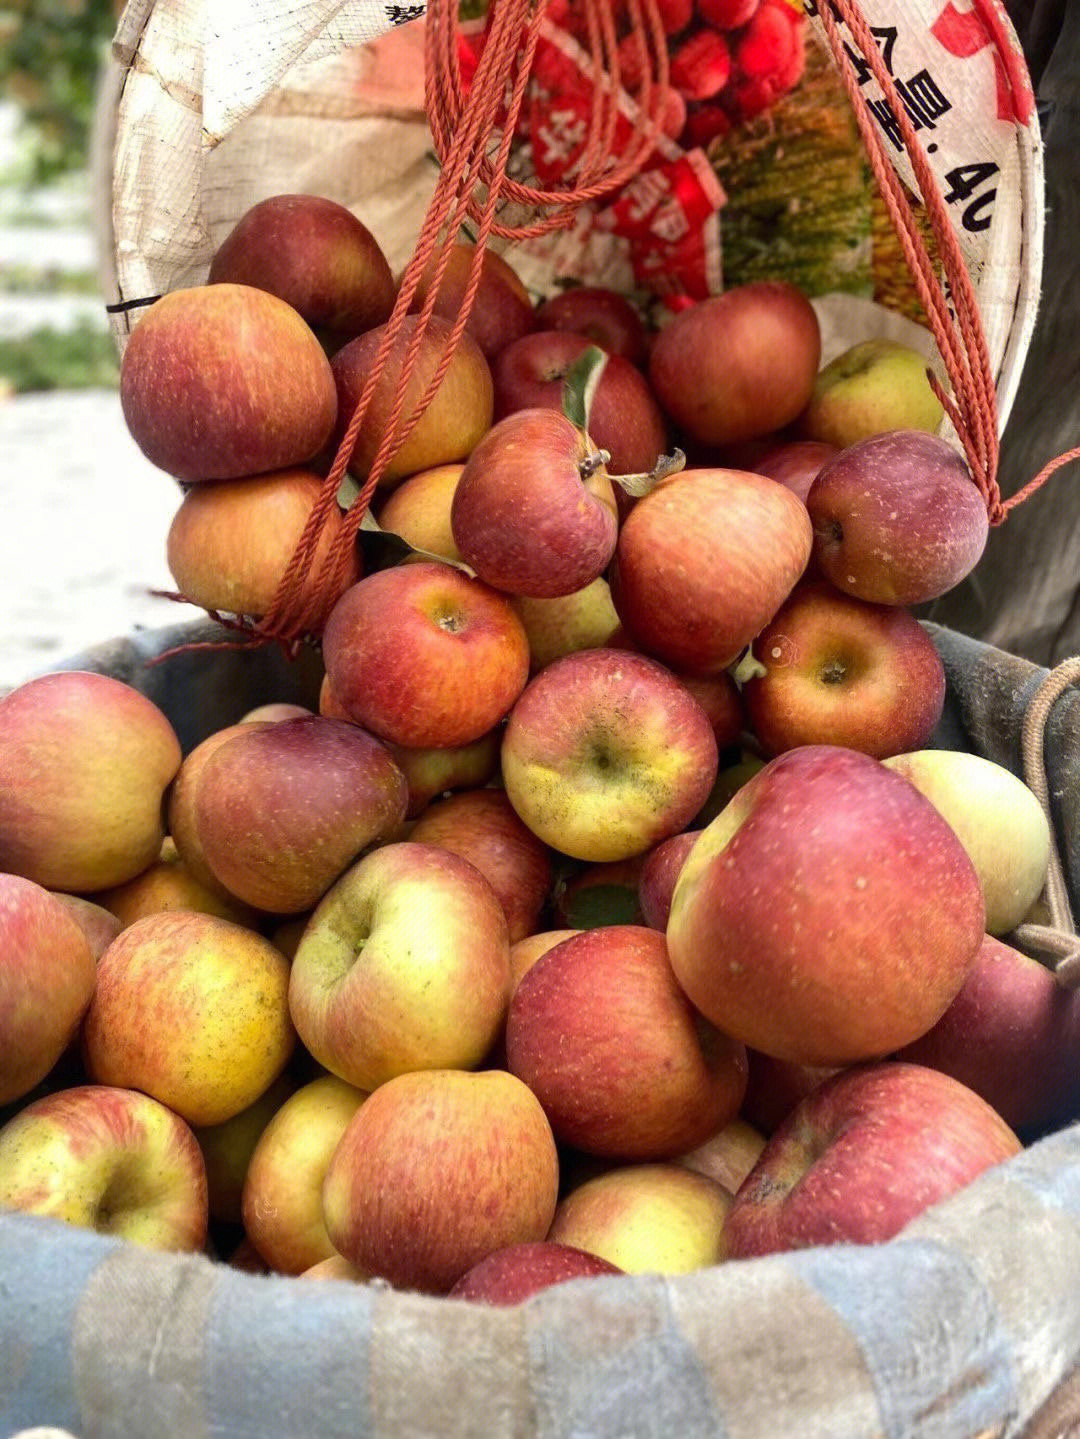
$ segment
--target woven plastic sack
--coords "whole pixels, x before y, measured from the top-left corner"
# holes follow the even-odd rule
[[[19,1213],[0,1214],[0,1435],[39,1425],[59,1426],[81,1439],[218,1436],[222,1439],[586,1439],[733,1439],[828,1436],[834,1439],[962,1439],[1070,1435],[1080,1423],[1080,1124],[1038,1142],[922,1216],[887,1245],[817,1249],[728,1264],[674,1279],[643,1276],[573,1281],[507,1310],[392,1291],[384,1285],[250,1276],[198,1256],[167,1256]],[[311,668],[285,669],[276,651],[187,653],[150,667],[146,660],[183,640],[208,637],[203,624],[141,634],[76,658],[69,665],[117,674],[162,704],[188,746],[258,702],[311,695],[319,677]],[[1046,671],[947,631],[933,631],[948,677],[948,698],[936,743],[976,751],[1017,770],[1021,721]],[[1046,725],[1046,758],[1059,845],[1067,860],[1074,905],[1080,894],[1080,690],[1061,695]]]

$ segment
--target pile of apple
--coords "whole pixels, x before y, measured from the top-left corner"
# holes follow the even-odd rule
[[[579,288],[534,306],[508,264],[489,255],[468,332],[431,407],[397,456],[376,499],[377,520],[421,553],[363,575],[360,550],[344,591],[325,596],[320,714],[273,703],[210,735],[185,757],[163,712],[125,683],[88,672],[45,675],[0,702],[0,1204],[171,1249],[197,1249],[290,1274],[334,1274],[507,1303],[574,1275],[650,1270],[672,1273],[797,1245],[888,1239],[925,1208],[1080,1111],[1080,999],[1006,941],[1042,891],[1051,838],[1039,803],[1010,772],[980,757],[925,748],[944,704],[942,663],[908,607],[945,591],[974,566],[987,539],[986,511],[961,458],[933,433],[941,416],[920,357],[891,344],[863,344],[820,371],[819,325],[806,298],[784,282],[749,285],[682,311],[656,334],[620,296]],[[186,489],[168,540],[169,564],[186,595],[211,609],[258,616],[270,605],[377,351],[396,287],[375,240],[346,209],[293,195],[256,205],[219,249],[208,285],[165,296],[138,323],[123,361],[122,400],[132,435]],[[466,246],[453,252],[410,400],[434,370],[469,271]],[[381,375],[349,468],[365,477],[395,390],[405,338]],[[689,469],[660,459],[675,441],[692,456]]]

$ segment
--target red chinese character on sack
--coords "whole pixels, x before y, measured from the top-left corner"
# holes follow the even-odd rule
[[[990,26],[977,7],[961,12],[953,0],[949,1],[931,27],[931,32],[948,52],[958,58],[969,58],[992,46],[996,88],[997,118],[1011,123],[1026,122],[1030,115],[1032,98],[1029,85],[1020,80],[1020,94],[1016,89],[1018,75],[1011,73],[1001,49],[1005,36],[995,37]]]

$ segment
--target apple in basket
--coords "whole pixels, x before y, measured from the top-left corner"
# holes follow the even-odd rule
[[[481,262],[480,278],[465,329],[490,361],[509,345],[528,333],[534,327],[535,317],[529,292],[515,271],[503,257],[486,247]],[[450,248],[438,286],[433,313],[452,323],[459,314],[476,253],[472,244],[458,243]],[[429,262],[422,274],[409,307],[419,312],[436,282],[437,258]]]
[[[813,394],[798,422],[799,433],[807,440],[830,444],[840,450],[889,430],[918,430],[934,434],[943,419],[943,410],[927,379],[928,362],[922,354],[898,342],[885,339],[871,339],[852,346],[821,369],[815,381]]]
[[[638,312],[625,296],[601,287],[576,286],[550,297],[537,308],[536,329],[543,331],[567,331],[587,337],[610,355],[623,357],[636,365],[642,364],[647,355],[647,330]]]
[[[533,1294],[557,1284],[580,1278],[619,1274],[621,1270],[600,1257],[572,1247],[546,1242],[516,1245],[492,1253],[464,1274],[453,1287],[449,1297],[497,1305],[512,1305],[522,1302]]]

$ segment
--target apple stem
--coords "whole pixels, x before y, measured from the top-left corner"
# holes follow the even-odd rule
[[[565,416],[582,431],[588,432],[588,423],[594,397],[608,359],[607,353],[595,345],[590,345],[573,364],[567,372],[564,379],[562,401],[562,410]]]
[[[604,448],[586,455],[579,463],[578,470],[583,482],[587,480],[599,470],[610,462],[610,453]]]
[[[682,471],[687,463],[685,453],[680,449],[675,449],[672,455],[662,455],[653,470],[647,473],[640,473],[609,476],[613,483],[618,484],[626,493],[635,498],[640,498],[649,493],[662,481]]]

